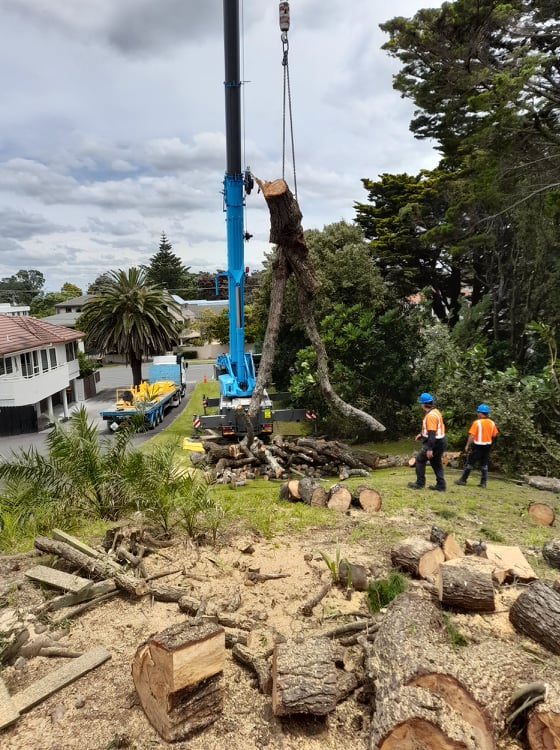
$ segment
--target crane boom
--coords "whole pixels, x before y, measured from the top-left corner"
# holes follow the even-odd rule
[[[244,219],[245,195],[251,192],[253,180],[248,169],[243,172],[241,164],[242,153],[240,51],[239,0],[223,0],[225,77],[226,168],[223,185],[226,217],[227,251],[227,271],[218,275],[227,277],[229,312],[229,352],[220,354],[216,361],[216,372],[220,388],[220,399],[203,397],[204,414],[193,416],[194,430],[220,428],[223,437],[237,438],[247,433],[248,412],[256,381],[256,372],[252,353],[245,352],[244,329],[244,286],[246,270],[244,266]],[[264,389],[257,415],[252,418],[251,425],[255,434],[265,437],[272,433],[274,421],[302,421],[307,415],[306,410],[290,408],[275,409],[273,403],[285,401],[290,395],[283,393],[269,394]],[[206,409],[216,407],[218,414],[208,414]],[[286,12],[287,1],[280,4]]]
[[[226,171],[224,179],[228,262],[227,272],[229,312],[229,354],[219,356],[217,364],[222,373],[219,377],[221,394],[231,397],[251,396],[255,385],[255,370],[251,355],[245,352],[244,331],[244,281],[245,277],[244,256],[244,194],[246,179],[241,167],[241,92],[240,65],[239,0],[223,0],[224,26],[226,155]]]

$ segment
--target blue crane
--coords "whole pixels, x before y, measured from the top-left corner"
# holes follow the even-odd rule
[[[251,353],[245,352],[244,329],[244,282],[246,270],[244,264],[244,194],[252,189],[253,181],[249,170],[242,171],[241,160],[241,103],[239,9],[239,0],[223,0],[224,24],[226,157],[226,170],[224,180],[224,198],[226,214],[227,244],[227,272],[229,312],[229,353],[220,355],[217,361],[221,394],[226,397],[248,397],[252,395],[256,380],[254,363]]]
[[[226,168],[223,185],[227,238],[227,272],[218,275],[227,278],[229,310],[229,352],[220,354],[215,361],[221,396],[217,399],[203,397],[204,415],[194,415],[193,422],[195,428],[220,428],[223,437],[240,437],[247,433],[247,414],[256,382],[256,370],[252,353],[245,351],[244,318],[244,283],[247,270],[244,263],[244,241],[249,238],[245,233],[244,222],[245,195],[251,192],[253,180],[249,169],[242,170],[242,149],[239,0],[223,0],[225,77]],[[273,401],[285,400],[290,394],[268,394],[265,390],[256,416],[251,420],[254,433],[261,436],[271,435],[274,421],[300,421],[309,416],[305,409],[273,409]],[[280,24],[285,51],[287,43],[286,35],[289,25],[289,3],[280,2]],[[218,414],[207,414],[206,408],[218,406]]]

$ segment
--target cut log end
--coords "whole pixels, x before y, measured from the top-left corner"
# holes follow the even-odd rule
[[[529,505],[528,512],[530,517],[538,524],[544,526],[553,526],[555,519],[555,514],[553,508],[548,504],[540,502],[534,502]]]

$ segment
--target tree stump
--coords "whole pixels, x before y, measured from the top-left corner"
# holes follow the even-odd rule
[[[445,562],[440,565],[437,579],[438,597],[443,606],[454,610],[472,612],[491,612],[495,610],[494,588],[491,565],[481,560],[464,557]]]
[[[528,510],[529,515],[537,524],[544,526],[553,526],[555,519],[555,513],[552,507],[546,503],[538,502],[533,502],[529,505]]]
[[[353,677],[335,665],[342,662],[342,647],[329,639],[320,637],[308,639],[305,643],[288,642],[275,644],[272,665],[272,706],[275,717],[293,714],[311,714],[317,716],[323,716],[333,711],[338,701],[348,693],[348,681]]]
[[[165,741],[172,742],[185,739],[194,732],[208,726],[218,718],[223,706],[223,692],[220,682],[220,676],[225,664],[225,636],[223,628],[210,622],[198,626],[185,621],[151,637],[137,649],[132,666],[133,679],[142,706],[151,723]]]
[[[429,541],[421,537],[409,537],[394,545],[391,551],[391,560],[393,567],[398,568],[407,572],[416,577],[422,578],[433,577],[437,574],[439,567],[445,560],[444,554],[440,546]]]
[[[545,542],[542,549],[542,554],[544,559],[551,567],[560,568],[560,538],[556,538]]]
[[[349,489],[343,485],[339,484],[335,484],[328,490],[328,500],[327,504],[328,508],[337,510],[343,512],[345,512],[349,510],[352,500],[352,495]]]
[[[560,654],[560,594],[545,582],[537,580],[528,586],[519,596],[510,609],[509,618],[515,629],[543,645],[555,654]]]
[[[303,477],[299,482],[298,490],[303,502],[311,506],[318,507],[326,507],[328,498],[327,497],[327,492],[323,486],[316,480],[310,477]]]
[[[353,500],[364,510],[370,512],[377,512],[381,509],[382,499],[379,492],[368,485],[363,484],[358,486],[354,489],[353,496]]]

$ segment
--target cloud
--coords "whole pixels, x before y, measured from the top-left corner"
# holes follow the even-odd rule
[[[103,271],[147,261],[157,250],[162,230],[166,232],[175,252],[194,270],[224,268],[227,255],[222,183],[226,164],[222,0],[209,0],[196,4],[182,0],[3,0],[0,30],[0,85],[6,105],[0,114],[0,260],[4,276],[26,267],[43,271],[50,292],[69,280],[84,288]],[[428,143],[416,141],[407,128],[414,108],[391,88],[397,63],[379,49],[386,39],[377,26],[394,15],[411,16],[425,4],[418,0],[394,0],[388,8],[370,0],[295,0],[291,5],[289,64],[298,196],[307,228],[320,228],[342,218],[353,220],[355,202],[367,199],[360,179],[388,172],[410,172],[436,165],[437,157]],[[278,24],[278,3],[242,0],[242,162],[263,180],[275,179],[282,174],[283,51]],[[268,250],[269,216],[265,201],[255,190],[247,199],[245,222],[254,237],[245,247],[247,264],[257,266]],[[293,182],[289,138],[284,167],[287,181]]]

